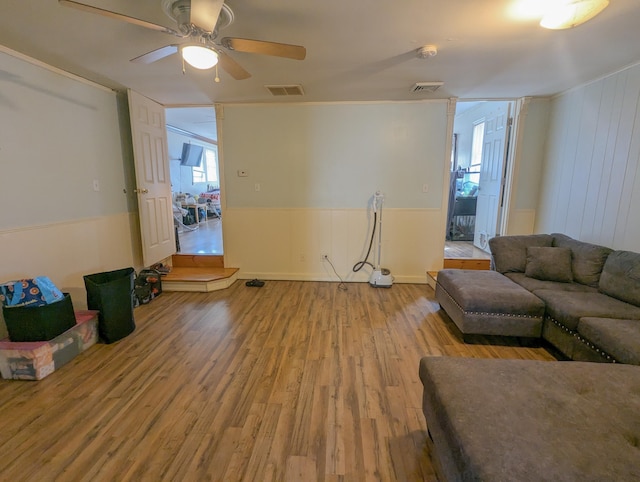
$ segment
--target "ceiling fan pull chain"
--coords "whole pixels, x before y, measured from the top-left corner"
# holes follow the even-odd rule
[[[214,82],[219,83],[220,81],[220,79],[218,75],[218,66],[216,63],[215,68],[215,75]]]
[[[184,76],[186,74],[185,61],[183,56],[182,59],[182,72]]]

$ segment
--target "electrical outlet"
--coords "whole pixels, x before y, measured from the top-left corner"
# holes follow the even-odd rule
[[[329,255],[327,254],[322,254],[321,257],[321,261],[329,261]]]

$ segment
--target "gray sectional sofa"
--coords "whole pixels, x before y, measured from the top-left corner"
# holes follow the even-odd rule
[[[614,362],[640,365],[640,253],[618,250],[579,241],[558,233],[520,236],[505,236],[492,238],[489,242],[494,272],[467,272],[463,270],[444,270],[439,273],[436,288],[436,298],[463,334],[481,334],[529,337],[540,337],[568,359],[581,361]]]
[[[424,387],[422,408],[427,422],[429,452],[440,480],[453,481],[640,481],[640,254],[582,242],[561,234],[495,237],[489,243],[493,257],[493,271],[442,270],[437,274],[436,299],[464,336],[481,334],[513,336],[545,340],[563,357],[574,361],[492,360],[450,357],[425,357],[420,361],[419,374]]]

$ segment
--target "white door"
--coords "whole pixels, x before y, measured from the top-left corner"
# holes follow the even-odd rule
[[[136,189],[138,200],[142,247],[143,262],[145,266],[150,266],[170,256],[176,252],[173,218],[171,188],[164,107],[130,89],[128,93],[136,177]]]
[[[504,180],[504,169],[507,153],[510,107],[510,102],[496,103],[495,108],[484,118],[484,135],[477,201],[474,237],[474,245],[479,248],[488,251],[488,241],[496,235],[500,218],[501,199]]]

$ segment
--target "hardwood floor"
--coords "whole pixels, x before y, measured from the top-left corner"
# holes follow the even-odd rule
[[[445,241],[445,252],[444,254],[445,258],[462,258],[485,259],[490,259],[491,257],[490,253],[484,251],[474,246],[472,241]]]
[[[166,293],[135,310],[137,329],[132,335],[112,345],[97,344],[45,379],[35,382],[0,380],[0,480],[25,481],[175,480],[254,481],[409,481],[436,480],[425,444],[425,422],[421,409],[422,386],[418,377],[418,361],[424,355],[553,359],[544,349],[483,344],[465,345],[459,339],[449,319],[439,311],[431,288],[425,285],[396,284],[390,289],[375,289],[366,284],[349,284],[346,291],[339,290],[337,283],[270,281],[262,288],[251,288],[238,281],[227,290],[208,293]]]
[[[206,221],[198,224],[198,229],[191,231],[186,229],[179,233],[180,251],[181,254],[212,254],[223,255],[222,220],[218,218],[210,218]]]

